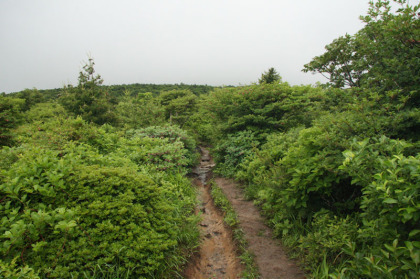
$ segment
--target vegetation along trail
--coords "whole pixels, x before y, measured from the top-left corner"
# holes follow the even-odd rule
[[[233,241],[231,231],[224,226],[222,214],[216,208],[210,194],[210,187],[207,183],[214,164],[207,149],[201,148],[202,157],[200,166],[196,168],[194,172],[197,176],[195,183],[199,188],[199,192],[200,204],[199,209],[202,213],[203,218],[201,224],[203,241],[200,247],[199,253],[187,268],[185,274],[187,278],[239,278],[243,268],[238,260]],[[255,260],[262,278],[267,278],[271,279],[278,278],[305,278],[303,272],[291,261],[286,257],[285,253],[279,243],[274,239],[270,228],[266,226],[256,207],[253,205],[252,201],[245,200],[243,193],[236,183],[231,180],[223,178],[215,178],[215,182],[223,191],[231,203],[238,216],[242,230],[243,230],[251,252],[255,255]]]

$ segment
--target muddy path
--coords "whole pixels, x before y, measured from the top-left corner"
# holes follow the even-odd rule
[[[272,230],[266,225],[258,210],[251,201],[246,200],[242,191],[237,183],[232,180],[221,178],[215,178],[215,181],[222,190],[230,202],[238,217],[242,229],[249,246],[249,250],[255,255],[255,260],[260,272],[261,278],[274,279],[280,278],[291,279],[305,278],[304,274],[293,261],[287,258],[286,254],[279,241],[273,238]]]
[[[201,147],[201,164],[192,171],[196,176],[194,182],[198,190],[199,205],[197,209],[202,215],[202,220],[200,224],[202,242],[198,252],[185,269],[184,277],[190,279],[202,279],[217,278],[230,279],[241,278],[241,274],[244,268],[241,264],[235,249],[232,233],[224,224],[222,212],[216,207],[210,194],[210,187],[207,183],[211,177],[214,164],[207,149]],[[252,201],[247,201],[238,184],[232,180],[217,177],[213,180],[222,190],[230,202],[238,217],[241,228],[249,245],[249,249],[255,256],[255,261],[261,274],[259,278],[272,279],[282,278],[291,279],[305,278],[304,274],[293,261],[288,259],[279,241],[273,238],[273,234],[270,228],[264,224],[264,220]]]
[[[207,150],[202,148],[201,151],[202,156],[200,165],[193,171],[197,176],[194,180],[194,184],[197,186],[198,192],[199,205],[197,211],[201,213],[202,219],[200,223],[201,237],[201,243],[199,251],[188,265],[184,272],[184,277],[190,279],[229,278],[239,278],[243,268],[238,258],[232,237],[232,233],[224,224],[222,212],[215,206],[210,194],[210,187],[207,183],[211,175],[211,169],[215,166]]]

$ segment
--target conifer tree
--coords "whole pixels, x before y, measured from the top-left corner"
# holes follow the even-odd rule
[[[60,99],[60,101],[65,108],[72,114],[79,115],[87,121],[93,122],[100,125],[107,123],[110,124],[115,124],[116,118],[113,111],[114,109],[111,98],[107,92],[101,87],[103,80],[100,75],[95,75],[94,65],[96,65],[91,57],[87,64],[83,66],[83,70],[79,72],[78,84],[76,88],[70,85],[64,88],[65,93]]]
[[[274,68],[272,67],[262,74],[260,80],[259,78],[259,83],[262,84],[266,83],[270,84],[271,83],[275,83],[281,81],[281,77],[280,76]]]

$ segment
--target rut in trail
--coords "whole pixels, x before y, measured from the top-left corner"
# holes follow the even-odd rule
[[[198,177],[193,181],[198,188],[199,194],[199,210],[202,214],[201,230],[202,240],[199,252],[189,264],[184,272],[184,276],[189,279],[205,279],[214,278],[233,279],[240,278],[243,268],[236,253],[231,231],[225,227],[222,214],[215,206],[210,193],[210,186],[205,183],[209,180],[214,164],[206,149],[201,148],[202,159],[199,167],[193,171]],[[241,228],[249,245],[249,249],[255,256],[255,260],[261,276],[258,278],[271,279],[283,278],[288,279],[298,279],[305,278],[304,274],[295,263],[288,259],[278,240],[273,239],[273,235],[271,229],[265,225],[263,219],[252,202],[245,199],[242,191],[234,181],[222,178],[215,178],[215,182],[222,190],[231,203],[233,208],[238,216]]]
[[[246,239],[249,245],[249,249],[255,256],[255,260],[260,272],[261,278],[270,279],[284,278],[285,279],[296,279],[305,278],[304,274],[297,266],[294,262],[287,258],[286,254],[279,241],[273,238],[272,230],[268,226],[264,224],[264,220],[260,215],[258,210],[254,205],[252,201],[247,201],[244,196],[243,191],[240,189],[238,184],[231,180],[223,178],[216,178],[215,181],[222,190],[230,202],[237,215]]]
[[[202,148],[201,151],[202,157],[200,165],[194,171],[198,177],[194,180],[194,184],[198,187],[199,209],[202,216],[202,220],[200,224],[202,241],[199,252],[188,265],[183,275],[189,279],[230,278],[234,279],[239,278],[243,268],[238,258],[232,238],[232,232],[224,225],[223,216],[216,207],[210,194],[210,185],[207,184],[211,174],[211,170],[214,165],[207,150]]]

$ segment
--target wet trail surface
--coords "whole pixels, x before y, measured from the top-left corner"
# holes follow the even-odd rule
[[[188,265],[184,273],[185,277],[191,279],[226,278],[239,278],[242,271],[242,267],[236,253],[231,231],[225,226],[222,213],[216,207],[210,194],[210,187],[207,183],[211,175],[211,170],[214,166],[213,162],[210,157],[207,149],[201,149],[202,157],[200,165],[194,171],[197,177],[194,182],[198,189],[198,193],[199,205],[197,210],[201,212],[202,220],[200,224],[202,242],[198,253]]]
[[[185,278],[194,279],[225,278],[230,279],[241,278],[243,267],[238,259],[231,231],[225,225],[223,221],[223,214],[216,207],[210,194],[210,186],[206,183],[211,177],[214,164],[206,148],[201,148],[202,159],[200,165],[192,171],[197,177],[193,180],[198,190],[199,205],[196,212],[201,212],[202,220],[200,224],[202,242],[199,251],[186,268],[184,274]],[[232,180],[217,177],[213,180],[222,190],[231,203],[237,215],[249,246],[249,250],[255,255],[255,261],[261,274],[259,278],[274,279],[281,278],[290,279],[305,278],[304,274],[293,261],[288,259],[278,240],[273,239],[272,230],[264,224],[264,220],[260,215],[258,210],[251,201],[246,200],[238,184]]]

